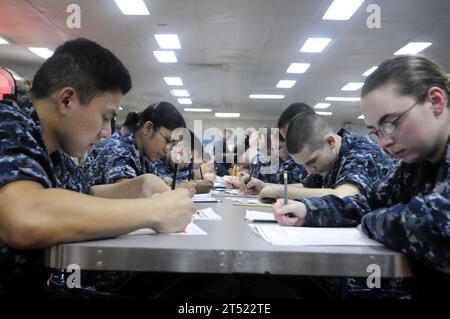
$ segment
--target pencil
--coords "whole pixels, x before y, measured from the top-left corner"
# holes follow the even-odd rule
[[[175,189],[177,176],[178,164],[179,163],[175,163],[174,166],[174,171],[172,183],[171,188],[173,190]]]

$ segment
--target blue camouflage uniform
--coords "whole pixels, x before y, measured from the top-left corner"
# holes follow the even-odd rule
[[[273,163],[273,167],[271,167],[270,157],[266,155],[258,154],[252,162],[253,172],[253,176],[262,181],[266,183],[280,184],[284,184],[283,175],[284,171],[287,171],[288,175],[288,183],[292,184],[295,183],[302,183],[306,176],[307,176],[307,172],[303,165],[298,164],[294,162],[292,158],[290,158],[285,161],[279,159],[278,165],[275,164],[277,163]]]
[[[26,180],[38,182],[45,188],[62,188],[83,193],[89,193],[89,189],[81,171],[67,154],[56,152],[48,154],[38,116],[29,98],[24,98],[17,103],[0,104],[0,188],[14,181]],[[16,289],[18,279],[25,283],[24,277],[35,278],[32,274],[40,272],[42,268],[35,264],[38,256],[38,251],[17,250],[0,243],[0,294]],[[31,285],[23,288],[21,289],[32,289]]]
[[[146,156],[140,155],[135,143],[132,133],[123,134],[119,132],[115,132],[108,138],[102,140],[89,152],[83,167],[86,176],[91,186],[96,185],[109,184],[113,183],[117,180],[124,178],[130,179],[147,173],[151,173],[155,170],[153,166]]]
[[[362,197],[366,196],[370,193],[372,186],[380,180],[386,177],[394,168],[394,163],[379,147],[362,136],[358,134],[352,133],[342,128],[337,134],[342,137],[341,146],[336,163],[330,172],[320,180],[319,178],[307,179],[304,183],[305,187],[324,188],[335,188],[344,184],[352,184],[358,187]],[[324,226],[327,222],[327,214],[322,214],[327,197],[315,197],[313,198],[306,198],[299,200],[306,204],[308,212],[312,211],[315,213],[307,214],[305,221],[304,226]],[[354,226],[345,224],[341,225],[339,220],[330,220],[336,226]],[[353,222],[359,225],[359,218]]]
[[[154,174],[163,179],[167,177],[173,178],[173,173],[174,173],[166,159],[160,159],[151,163],[154,170]],[[177,172],[176,184],[185,182],[189,180],[193,180],[193,164],[191,163],[183,169],[179,169]]]

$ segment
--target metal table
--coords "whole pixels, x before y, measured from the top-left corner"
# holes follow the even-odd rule
[[[381,277],[410,277],[411,273],[407,260],[402,254],[380,247],[354,246],[275,246],[268,243],[252,232],[244,218],[246,209],[269,211],[271,209],[234,206],[230,200],[223,199],[221,203],[213,203],[197,204],[198,209],[212,207],[223,219],[219,221],[195,220],[196,224],[208,233],[208,235],[188,236],[164,234],[148,235],[126,235],[111,239],[61,244],[44,250],[44,265],[51,268],[65,268],[71,264],[78,264],[82,270],[156,271],[190,273],[237,273],[327,276],[360,276],[365,277],[369,275],[367,267],[372,264],[380,265]]]

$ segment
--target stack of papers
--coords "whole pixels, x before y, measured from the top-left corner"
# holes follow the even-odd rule
[[[277,225],[266,225],[250,224],[250,226],[254,232],[270,243],[274,245],[307,246],[332,246],[336,245],[341,246],[382,246],[381,244],[370,239],[361,232],[355,228],[321,228],[299,227],[285,227]]]
[[[271,207],[274,205],[270,204],[266,204],[262,203],[257,199],[241,198],[225,197],[225,198],[233,201],[233,205],[238,206],[244,206],[263,207]]]
[[[246,211],[245,220],[246,220],[254,222],[276,222],[275,218],[273,213],[269,212],[265,212],[248,210]]]
[[[192,199],[194,203],[202,203],[219,202],[219,201],[211,196],[211,194],[207,193],[209,194],[195,194]]]
[[[196,214],[193,215],[193,219],[196,220],[222,220],[222,217],[217,214],[211,207],[205,209],[199,210],[197,210]]]
[[[184,231],[175,233],[170,233],[170,235],[207,235],[207,233],[202,229],[198,226],[191,222],[186,228]],[[148,235],[150,235],[159,234],[152,229],[148,228],[142,228],[124,235],[120,237],[127,236]]]

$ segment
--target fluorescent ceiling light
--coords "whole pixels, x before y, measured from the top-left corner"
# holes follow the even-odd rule
[[[378,67],[379,66],[374,66],[372,67],[362,74],[364,76],[368,76],[374,72]]]
[[[240,113],[215,113],[215,117],[228,118],[236,118],[240,117]]]
[[[359,117],[358,115],[358,119],[365,119],[364,115],[360,115]]]
[[[33,47],[29,47],[28,49],[35,54],[42,58],[47,59],[52,56],[54,52],[48,49],[49,48]]]
[[[348,102],[356,101],[360,101],[360,98],[358,97],[326,97],[325,100],[328,101]]]
[[[121,106],[119,106],[119,111],[122,111],[124,108]]]
[[[188,97],[190,96],[188,91],[186,90],[181,90],[173,89],[175,90],[171,90],[171,91],[174,96],[181,97]]]
[[[342,87],[341,90],[344,91],[354,91],[358,90],[362,87],[364,83],[358,82],[349,82],[349,83]]]
[[[189,98],[178,98],[177,100],[179,104],[192,104],[192,100]]]
[[[251,99],[282,99],[286,96],[282,95],[278,95],[262,94],[250,94],[249,97]]]
[[[308,63],[291,63],[286,72],[289,73],[304,73],[309,68],[310,64]]]
[[[410,42],[400,49],[394,53],[394,55],[409,54],[416,54],[422,51],[426,48],[430,46],[431,46],[432,43],[430,42]]]
[[[319,115],[329,116],[333,114],[332,112],[322,111],[317,111],[316,113]]]
[[[155,34],[155,37],[157,42],[161,49],[180,49],[181,47],[177,34]]]
[[[8,44],[10,43],[6,40],[0,37],[0,45],[4,44]]]
[[[280,80],[276,86],[278,88],[291,88],[295,85],[296,81],[294,80]]]
[[[351,17],[358,9],[365,0],[334,0],[322,18],[324,20],[349,20]]]
[[[114,0],[117,5],[124,15],[149,15],[149,12],[143,0]]]
[[[163,63],[176,63],[177,61],[177,59],[175,53],[172,51],[153,51],[153,53],[158,62]]]
[[[212,109],[208,108],[184,108],[184,111],[189,112],[212,112]]]
[[[329,38],[308,38],[301,49],[300,48],[300,52],[317,53],[321,53],[327,46],[331,41],[331,39]]]
[[[167,85],[172,86],[182,86],[183,84],[182,79],[179,77],[164,77],[164,81],[165,81]]]
[[[331,106],[331,104],[329,103],[318,103],[313,107],[316,109],[325,109]]]

